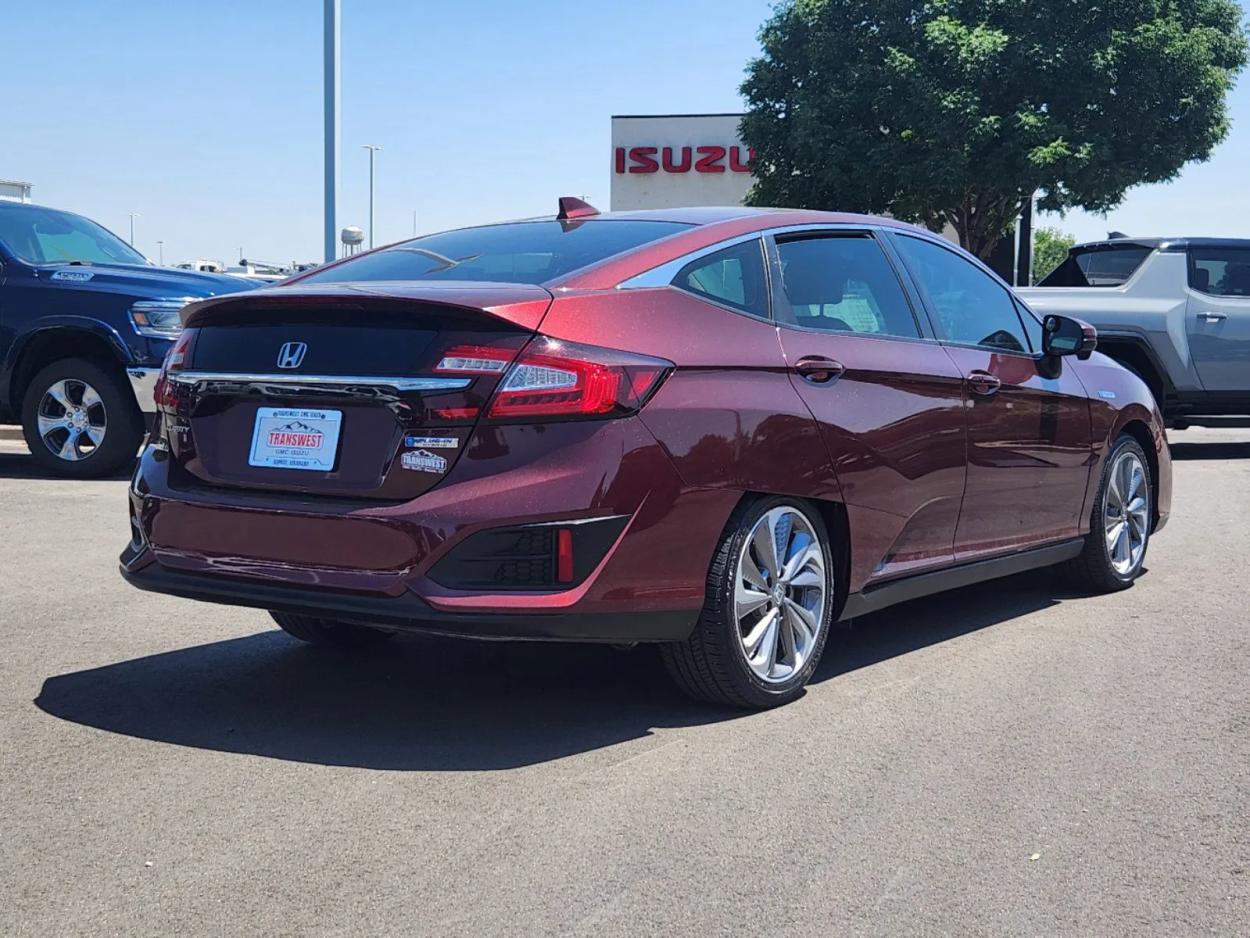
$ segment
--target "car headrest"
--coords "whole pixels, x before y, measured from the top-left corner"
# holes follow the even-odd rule
[[[1202,267],[1194,267],[1194,288],[1205,293],[1209,290],[1210,282],[1210,273],[1209,269]]]
[[[826,257],[818,250],[808,250],[809,245],[815,247],[819,243],[815,241],[790,245],[783,268],[783,281],[785,294],[793,305],[803,305],[837,304],[842,301],[846,279],[830,269]]]

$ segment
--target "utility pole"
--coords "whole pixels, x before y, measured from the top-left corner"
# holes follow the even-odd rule
[[[157,240],[158,248],[158,262],[160,266],[163,266],[163,240]]]
[[[324,237],[323,242],[325,263],[333,262],[337,254],[337,199],[339,187],[340,103],[340,50],[341,0],[324,0]]]
[[[130,229],[129,243],[133,248],[134,242],[134,221],[137,216],[138,218],[138,213],[129,213]]]
[[[375,145],[362,145],[362,148],[369,150],[369,247],[371,250],[374,245],[374,157],[376,151],[383,148]]]

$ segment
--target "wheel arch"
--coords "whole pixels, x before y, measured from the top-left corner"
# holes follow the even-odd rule
[[[1175,393],[1175,388],[1167,371],[1150,345],[1142,338],[1120,335],[1099,335],[1098,351],[1139,375],[1145,383],[1162,411],[1168,397]]]
[[[113,331],[92,320],[69,320],[58,323],[45,324],[17,339],[11,352],[7,380],[7,398],[11,410],[17,413],[30,382],[41,368],[54,361],[65,358],[86,358],[107,367],[123,367],[130,362],[130,356],[119,336]]]

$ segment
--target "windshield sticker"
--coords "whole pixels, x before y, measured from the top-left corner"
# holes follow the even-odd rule
[[[95,274],[91,271],[73,270],[58,270],[53,272],[50,279],[54,281],[86,282],[91,280]]]
[[[433,454],[424,450],[419,450],[412,452],[404,453],[401,457],[401,464],[404,469],[435,473],[444,473],[447,468],[447,461],[444,457]]]
[[[405,447],[434,449],[441,448],[457,448],[459,443],[458,439],[454,437],[412,436],[406,436],[404,442]]]

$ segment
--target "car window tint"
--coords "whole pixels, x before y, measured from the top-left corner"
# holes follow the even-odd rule
[[[808,328],[864,334],[917,338],[920,333],[909,303],[898,278],[878,243],[867,234],[829,237],[803,237],[780,240],[777,245],[782,271],[782,286],[790,307],[790,322]]]
[[[1038,287],[1115,287],[1123,285],[1130,278],[1153,251],[1152,247],[1130,244],[1117,245],[1096,245],[1072,249],[1062,263],[1038,282]]]
[[[943,338],[956,343],[981,346],[1016,352],[1028,352],[1029,344],[1009,291],[975,265],[956,253],[928,240],[904,235],[897,238],[900,250],[916,278],[928,296],[937,320],[935,324]]]
[[[1210,295],[1237,297],[1250,297],[1250,250],[1231,248],[1191,248],[1189,252],[1189,284],[1191,288]]]
[[[761,241],[754,239],[696,259],[681,270],[673,280],[673,285],[679,288],[758,316],[768,317],[767,289]]]
[[[413,280],[480,281],[539,284],[690,228],[687,224],[675,222],[591,219],[572,221],[536,221],[483,226],[435,234],[395,244],[310,274],[303,282],[409,281]]]

